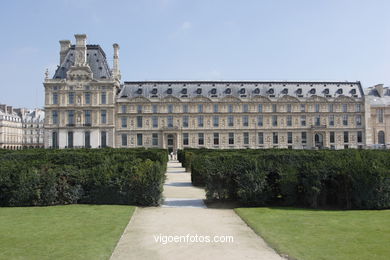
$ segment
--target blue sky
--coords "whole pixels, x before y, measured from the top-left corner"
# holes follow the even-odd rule
[[[112,45],[115,41],[121,46],[120,57],[122,80],[313,80],[362,81],[364,88],[379,83],[390,84],[390,1],[382,0],[244,0],[163,0],[113,1],[73,0],[49,1],[9,1],[2,1],[0,12],[0,61],[1,91],[0,102],[19,107],[43,107],[44,91],[42,83],[45,69],[49,68],[51,76],[59,62],[59,40],[68,39],[74,42],[74,33],[87,33],[89,44],[101,44],[112,64]]]

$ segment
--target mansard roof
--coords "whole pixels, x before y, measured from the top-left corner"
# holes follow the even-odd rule
[[[259,96],[278,99],[286,95],[300,99],[306,99],[315,96],[327,98],[336,98],[342,96],[354,98],[362,98],[364,95],[362,87],[360,82],[327,82],[289,81],[125,81],[118,96],[120,98],[130,98],[138,96],[142,96],[148,98],[163,98],[170,95],[179,98],[193,98],[198,96],[202,96],[210,98],[223,98],[228,96],[232,96],[238,98],[253,98]]]
[[[105,53],[99,45],[87,45],[87,63],[90,67],[93,73],[93,79],[111,78],[112,74],[107,61]],[[63,79],[67,77],[66,73],[70,68],[70,67],[74,65],[75,59],[75,45],[72,45],[69,49],[64,59],[63,63],[58,66],[53,78],[56,79]]]

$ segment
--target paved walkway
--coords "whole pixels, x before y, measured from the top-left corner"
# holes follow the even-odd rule
[[[205,195],[204,190],[191,185],[190,174],[185,171],[178,162],[168,162],[167,179],[164,185],[164,194],[165,202],[161,207],[138,208],[131,219],[115,249],[111,258],[112,260],[121,259],[186,259],[258,259],[270,260],[282,258],[277,254],[258,236],[230,209],[208,209],[203,202]],[[228,236],[233,238],[233,243],[201,243],[191,242],[197,237],[198,241],[208,235],[212,241],[215,236]],[[173,236],[179,236],[175,239],[183,241],[164,243],[168,239],[174,239]]]

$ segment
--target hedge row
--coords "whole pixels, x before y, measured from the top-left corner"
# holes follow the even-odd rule
[[[37,206],[79,203],[102,204],[152,205],[158,205],[161,199],[168,156],[166,150],[152,149],[108,149],[88,149],[50,150],[38,149],[4,152],[0,152],[0,206]]]
[[[205,150],[191,150],[180,151],[180,159],[184,165],[191,168],[193,185],[205,185],[207,198],[213,200],[234,200],[250,206],[272,206],[279,205],[318,208],[373,209],[390,208],[390,155],[389,151],[371,150],[309,151],[305,150],[233,150],[227,151]]]

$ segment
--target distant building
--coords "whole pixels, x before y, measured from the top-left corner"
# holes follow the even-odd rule
[[[22,142],[23,148],[44,148],[44,111],[40,109],[29,110],[25,109],[19,109],[19,114],[22,119],[23,134],[23,138]]]

